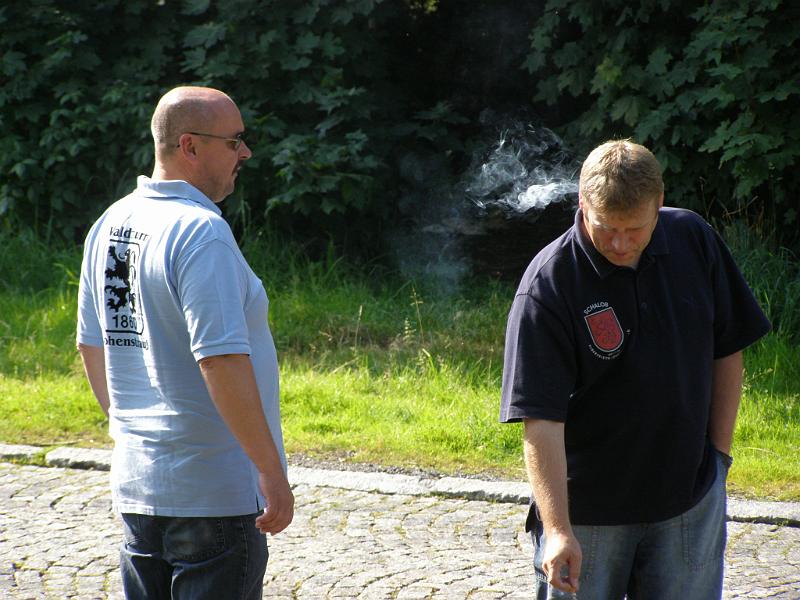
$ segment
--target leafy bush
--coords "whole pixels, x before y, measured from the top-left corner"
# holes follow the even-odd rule
[[[547,0],[543,16],[531,33],[531,48],[524,67],[540,77],[535,100],[557,107],[567,140],[585,152],[605,139],[630,136],[653,149],[663,165],[670,201],[710,214],[745,214],[769,221],[785,244],[796,238],[798,207],[792,191],[800,186],[797,164],[800,153],[800,122],[797,118],[800,63],[800,8],[793,2],[777,0],[738,3],[689,0],[649,0],[636,5],[608,0]]]
[[[142,2],[69,3],[50,0],[40,0],[28,3],[14,3],[0,7],[0,49],[3,84],[0,88],[0,116],[3,126],[0,142],[0,214],[43,231],[70,237],[103,207],[131,187],[134,177],[152,163],[152,143],[147,141],[149,116],[160,89],[159,80],[167,75],[175,45],[173,33],[174,8]],[[151,35],[139,35],[149,29]]]
[[[382,229],[413,222],[421,211],[447,212],[443,198],[459,195],[457,184],[489,143],[485,114],[525,114],[561,130],[578,156],[607,137],[632,136],[653,148],[665,166],[670,201],[710,214],[755,217],[778,232],[777,242],[787,244],[796,236],[797,206],[790,192],[800,184],[796,163],[800,150],[800,127],[794,113],[800,91],[799,8],[780,0],[741,4],[692,0],[648,0],[635,7],[617,1],[551,0],[541,4],[482,0],[353,0],[349,2],[268,0],[99,1],[33,0],[0,6],[0,221],[5,227],[30,226],[47,238],[79,239],[102,208],[135,186],[135,176],[153,168],[148,119],[159,96],[177,84],[210,85],[227,91],[240,104],[254,154],[223,210],[239,229],[260,230],[269,219],[316,241],[322,253],[330,236],[349,235],[355,248],[375,248]]]
[[[389,203],[373,201],[376,188],[388,186],[392,176],[387,165],[400,146],[408,151],[429,146],[433,134],[440,150],[456,142],[448,129],[462,120],[447,103],[418,101],[390,79],[394,48],[408,22],[430,10],[429,3],[394,3],[370,0],[348,2],[259,0],[156,2],[145,0],[105,0],[83,4],[58,0],[35,0],[0,7],[0,69],[3,84],[0,88],[0,215],[7,224],[25,224],[49,235],[78,238],[103,207],[135,186],[135,175],[151,171],[153,156],[148,123],[158,97],[173,86],[187,83],[217,87],[229,93],[240,104],[254,155],[226,209],[234,220],[262,224],[266,210],[283,208],[315,219],[326,215],[383,211]]]

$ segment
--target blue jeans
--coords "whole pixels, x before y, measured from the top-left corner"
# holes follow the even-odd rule
[[[246,600],[261,600],[268,554],[266,538],[255,526],[256,514],[223,518],[150,516],[126,513],[122,515],[124,527],[124,540],[121,546],[120,557],[123,586],[126,598],[130,600],[186,599],[199,600],[237,599]]]
[[[546,540],[539,527],[533,529],[536,600],[577,598],[581,600],[672,600],[711,600],[721,598],[726,537],[726,479],[728,466],[720,454],[717,458],[717,476],[709,491],[698,504],[683,514],[662,522],[612,526],[573,525],[573,530],[581,546],[583,556],[578,596],[556,590],[549,585],[542,569],[542,562]]]

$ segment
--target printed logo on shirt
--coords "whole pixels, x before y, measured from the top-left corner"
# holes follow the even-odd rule
[[[106,310],[105,345],[115,346],[148,348],[148,341],[140,339],[144,331],[144,321],[140,303],[141,296],[138,276],[139,260],[141,253],[140,244],[135,240],[145,240],[149,235],[120,227],[111,227],[109,242],[105,272],[105,284],[104,289]],[[138,338],[121,337],[113,334],[131,334]]]
[[[599,302],[591,305],[584,310],[584,319],[588,327],[593,346],[589,348],[601,358],[609,359],[618,356],[624,340],[624,332],[614,311],[613,307],[609,306],[607,302]]]

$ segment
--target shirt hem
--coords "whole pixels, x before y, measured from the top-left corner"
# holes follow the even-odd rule
[[[160,506],[156,507],[139,504],[123,503],[115,503],[113,505],[114,512],[118,514],[138,514],[150,516],[181,517],[226,517],[246,515],[258,513],[262,510],[256,502],[243,505],[220,507],[205,507],[201,508],[193,507],[189,508],[171,507],[164,507]]]
[[[192,353],[196,361],[198,361],[204,358],[230,354],[240,354],[251,355],[251,350],[250,345],[238,343],[236,344],[225,344],[208,346],[193,350]]]

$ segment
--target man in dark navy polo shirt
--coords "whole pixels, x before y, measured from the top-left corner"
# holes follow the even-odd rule
[[[579,207],[574,226],[540,252],[526,270],[515,297],[508,319],[501,410],[502,422],[524,421],[524,454],[534,496],[527,525],[533,536],[537,599],[569,597],[580,588],[580,599],[708,600],[721,597],[725,535],[725,481],[742,380],[742,350],[768,332],[770,326],[722,240],[707,223],[691,211],[663,207],[663,185],[660,166],[650,150],[626,140],[608,142],[595,149],[584,162],[580,177]]]

